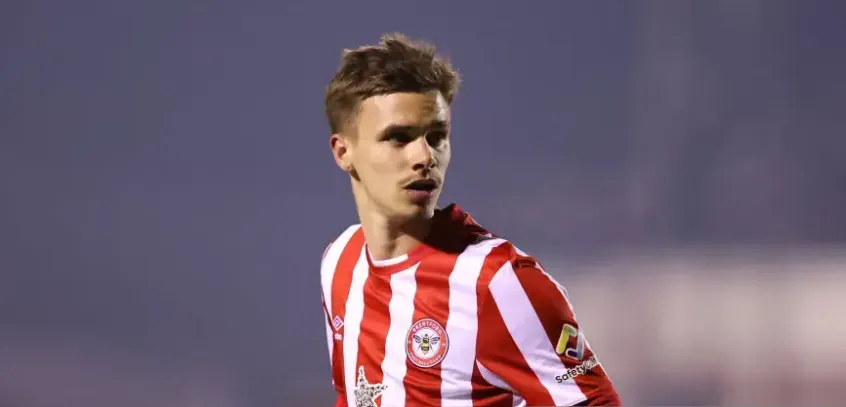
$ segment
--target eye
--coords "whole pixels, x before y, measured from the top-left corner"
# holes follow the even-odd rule
[[[408,131],[402,130],[397,130],[387,134],[384,139],[393,143],[400,144],[406,144],[412,141],[413,139],[412,135]]]
[[[432,146],[438,146],[442,144],[447,138],[447,133],[442,130],[434,130],[427,133],[426,137],[428,142]]]

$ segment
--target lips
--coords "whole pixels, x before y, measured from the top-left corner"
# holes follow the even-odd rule
[[[405,188],[409,190],[426,192],[430,192],[437,188],[437,182],[432,179],[422,179],[409,183]]]
[[[438,183],[432,179],[419,179],[408,184],[405,188],[412,202],[417,205],[429,205],[435,197],[435,191],[438,186]]]

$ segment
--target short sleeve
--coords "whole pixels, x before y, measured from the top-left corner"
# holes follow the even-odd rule
[[[480,373],[491,383],[508,389],[531,405],[591,405],[620,406],[619,396],[605,371],[585,338],[563,288],[530,256],[516,255],[490,279],[479,313],[479,325],[478,358]]]

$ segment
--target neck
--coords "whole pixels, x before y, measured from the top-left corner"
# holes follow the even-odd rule
[[[394,258],[406,254],[423,242],[429,231],[431,224],[431,217],[398,220],[390,218],[380,213],[373,211],[360,210],[359,215],[365,239],[371,255],[374,260],[384,260]]]
[[[422,214],[418,217],[404,218],[391,217],[379,211],[375,204],[353,183],[353,193],[366,243],[371,255],[374,260],[386,260],[401,256],[408,253],[423,242],[429,232],[432,221],[432,214]]]

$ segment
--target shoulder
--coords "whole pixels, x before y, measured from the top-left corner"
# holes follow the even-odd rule
[[[573,310],[564,287],[549,274],[537,259],[512,244],[508,243],[503,246],[500,262],[501,266],[486,279],[479,282],[481,286],[477,288],[479,299],[479,321],[487,321],[483,325],[487,333],[494,336],[503,335],[507,332],[547,331],[557,336],[563,322],[576,326]],[[507,331],[499,330],[500,323],[508,327]]]
[[[356,240],[361,240],[360,244],[363,244],[363,235],[360,224],[355,224],[348,227],[338,236],[329,243],[324,250],[321,260],[321,268],[323,275],[331,271],[338,262],[345,248],[351,244],[356,244]]]
[[[330,251],[339,249],[341,250],[361,231],[361,224],[354,224],[349,226],[339,235],[331,241],[326,247],[323,253],[323,259],[325,260]]]
[[[480,283],[486,296],[496,296],[502,298],[517,296],[551,296],[566,295],[565,289],[548,273],[538,259],[522,250],[511,241],[499,239],[503,241],[491,253],[486,262],[492,266],[485,269],[480,277]]]
[[[510,273],[528,274],[541,273],[545,273],[541,264],[536,258],[522,250],[511,241],[489,235],[485,236],[480,236],[477,241],[470,246],[467,250],[481,250],[487,246],[491,247],[490,252],[487,258],[487,262],[495,266],[496,270],[490,270],[489,273],[491,279]]]

